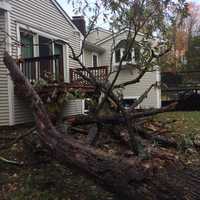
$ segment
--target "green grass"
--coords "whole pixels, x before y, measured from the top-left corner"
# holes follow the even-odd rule
[[[113,196],[99,187],[95,183],[81,175],[75,171],[68,168],[62,166],[55,162],[53,162],[41,166],[33,167],[26,167],[20,168],[13,166],[6,166],[6,164],[0,163],[0,173],[1,185],[4,188],[0,190],[0,199],[4,200],[68,200],[114,200]]]
[[[200,134],[200,112],[198,111],[193,111],[191,112],[175,112],[163,113],[156,116],[152,119],[157,120],[166,123],[166,125],[172,133],[177,134],[184,134],[189,135],[187,134],[192,134],[197,135],[195,134]],[[172,123],[170,122],[174,120],[174,122]],[[170,123],[167,124],[167,121],[168,122]]]
[[[107,192],[106,192],[92,181],[74,170],[62,166],[55,162],[53,162],[39,166],[25,166],[21,168],[20,167],[12,166],[0,162],[0,199],[3,200],[53,200],[112,200],[117,199]],[[194,150],[192,143],[194,137],[200,135],[200,112],[171,112],[159,114],[153,117],[152,120],[164,122],[172,135],[176,136],[180,143],[181,149],[179,156],[183,156],[187,163],[200,163],[199,159],[200,157],[198,151]],[[12,148],[5,152],[1,152],[0,156],[4,156],[5,158],[23,160],[24,158],[24,152],[22,146],[18,146],[14,145]]]
[[[190,112],[175,112],[163,113],[153,117],[153,121],[158,121],[163,122],[167,125],[164,126],[169,130],[169,134],[173,136],[176,140],[178,144],[178,152],[181,159],[187,164],[195,164],[199,165],[200,163],[200,112],[198,111],[194,111]]]

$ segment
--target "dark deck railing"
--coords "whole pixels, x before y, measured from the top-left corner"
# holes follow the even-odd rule
[[[30,82],[34,82],[40,79],[41,78],[45,78],[46,73],[53,74],[55,80],[60,81],[62,81],[64,76],[63,73],[63,61],[62,56],[58,55],[53,55],[51,56],[39,57],[27,58],[18,60],[17,63],[18,63],[20,68]]]
[[[162,92],[162,97],[163,105],[167,105],[170,102],[175,100],[179,101],[184,99],[187,97],[185,96],[190,96],[194,94],[198,94],[200,90],[200,71],[181,71],[179,72],[162,72],[161,74],[161,78],[162,88],[161,86]]]
[[[88,77],[89,77],[89,73],[85,70],[81,68],[76,69],[72,69],[71,67],[70,72],[70,82],[75,85],[86,86],[90,86],[90,82],[89,84],[88,81],[84,80],[77,72],[81,72],[84,75]],[[108,66],[101,66],[99,67],[91,67],[87,68],[95,77],[97,80],[102,81],[106,80],[108,75]]]
[[[181,89],[186,88],[199,87],[200,85],[200,71],[183,71],[181,72],[174,72],[176,73],[170,72],[162,72],[161,75],[161,79],[163,86],[163,90],[167,89]]]

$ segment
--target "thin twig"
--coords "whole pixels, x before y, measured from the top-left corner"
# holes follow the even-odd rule
[[[9,160],[1,156],[0,157],[0,161],[5,162],[3,163],[14,165],[21,166],[25,163],[21,162],[13,161],[14,160]]]
[[[23,134],[19,136],[11,142],[2,146],[1,148],[0,146],[0,151],[3,150],[10,148],[12,145],[17,143],[25,137],[26,137],[32,133],[32,132],[36,130],[36,127],[35,126],[33,127]]]

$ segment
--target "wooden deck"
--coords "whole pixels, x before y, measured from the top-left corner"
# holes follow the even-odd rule
[[[33,84],[37,81],[41,79],[41,78],[46,80],[48,77],[49,74],[53,83],[64,83],[64,73],[63,68],[62,56],[56,55],[52,55],[54,56],[39,57],[20,59],[16,60],[21,70],[25,75],[29,81]],[[83,79],[79,74],[80,73],[81,73],[86,76],[89,77],[89,73],[81,68],[70,68],[70,83],[65,84],[68,90],[80,90],[83,92],[93,92],[96,88],[93,86],[88,82]],[[89,67],[90,72],[94,75],[97,80],[102,81],[106,80],[108,75],[108,66],[101,66],[99,67]]]
[[[84,75],[88,77],[90,77],[89,76],[88,72],[80,68],[78,69],[72,69],[71,67],[70,72],[70,84],[67,86],[70,87],[73,89],[79,89],[83,91],[84,92],[91,92],[95,90],[95,87],[93,86],[88,82],[81,77],[78,73],[80,73],[80,72]],[[107,79],[108,75],[108,66],[102,66],[98,67],[90,67],[86,69],[89,69],[90,71],[95,77],[98,81],[103,81]]]

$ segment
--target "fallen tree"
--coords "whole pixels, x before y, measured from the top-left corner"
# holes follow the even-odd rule
[[[76,69],[78,75],[94,87],[97,92],[95,99],[98,99],[97,104],[91,115],[80,118],[76,118],[72,124],[94,124],[89,130],[87,142],[80,141],[75,139],[69,135],[64,135],[59,132],[52,123],[52,119],[46,109],[44,103],[38,94],[24,76],[17,66],[14,60],[6,53],[4,60],[15,86],[15,90],[29,100],[31,109],[32,109],[40,139],[53,157],[65,165],[70,165],[78,168],[106,188],[115,193],[123,199],[142,199],[146,200],[151,199],[159,200],[176,199],[198,199],[198,180],[199,174],[195,172],[196,178],[192,179],[188,176],[184,167],[174,154],[167,153],[167,151],[157,147],[150,148],[144,145],[141,149],[143,138],[150,141],[156,139],[149,133],[145,133],[136,126],[138,119],[168,110],[172,107],[139,111],[136,109],[147,96],[152,89],[160,86],[157,82],[153,84],[143,92],[139,98],[131,105],[129,109],[125,109],[122,103],[123,99],[116,91],[129,85],[138,83],[149,69],[153,71],[159,57],[168,52],[169,48],[165,49],[164,53],[158,51],[159,45],[153,46],[151,43],[153,32],[165,30],[163,26],[168,24],[169,19],[164,17],[178,12],[167,11],[169,7],[182,9],[182,2],[175,6],[172,1],[123,1],[116,5],[116,1],[99,1],[105,3],[104,7],[110,7],[112,12],[117,18],[112,22],[119,22],[118,26],[127,29],[126,47],[123,55],[116,70],[109,70],[114,77],[111,83],[108,76],[105,81],[99,81],[81,61],[81,56],[83,52],[84,43],[89,32],[85,35],[80,54],[77,55],[70,43],[66,43],[71,51],[70,58],[74,59],[86,73]],[[126,128],[129,138],[127,148],[132,152],[128,156],[121,154],[110,154],[99,148],[89,146],[94,144],[98,138],[102,124],[123,124]],[[136,64],[129,67],[139,72],[129,80],[121,83],[117,83],[120,73],[123,69],[123,64],[128,58],[133,48],[138,50],[138,54]],[[112,115],[101,115],[100,111],[109,101],[114,107]],[[140,30],[149,31],[141,41],[136,40],[137,35],[140,35]],[[96,4],[97,10],[95,19],[91,25],[91,31],[99,13],[98,6]],[[118,48],[114,44],[111,55]],[[75,126],[75,130],[85,132]],[[158,140],[166,143],[162,137]],[[100,94],[104,95],[100,99]],[[112,42],[115,43],[115,37]],[[173,144],[172,140],[169,145]],[[160,40],[161,44],[164,41]]]
[[[102,151],[88,146],[75,140],[69,136],[64,136],[57,131],[50,120],[43,103],[39,96],[20,70],[13,59],[6,52],[5,54],[4,61],[10,73],[10,75],[15,85],[15,90],[20,90],[21,94],[31,102],[30,105],[34,115],[37,129],[41,140],[51,153],[51,155],[61,163],[65,164],[69,164],[80,169],[81,170],[86,173],[106,188],[113,192],[114,192],[124,199],[156,199],[154,200],[167,199],[188,199],[188,196],[191,196],[191,199],[196,199],[192,197],[194,189],[188,186],[187,181],[192,179],[186,179],[185,176],[179,175],[184,171],[181,164],[173,156],[170,163],[168,159],[161,159],[157,150],[152,151],[152,157],[147,160],[143,160],[136,156],[128,158],[122,156],[118,157],[109,155]],[[197,195],[195,191],[193,195]]]

